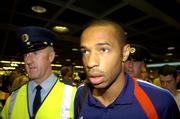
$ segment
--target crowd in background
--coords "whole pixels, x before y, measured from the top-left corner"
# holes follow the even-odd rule
[[[126,44],[124,30],[117,24],[113,22],[104,20],[92,23],[82,34],[81,39],[81,47],[82,59],[84,66],[84,73],[76,71],[74,66],[63,66],[59,69],[59,73],[57,74],[53,72],[51,63],[52,63],[55,57],[55,52],[53,48],[53,41],[56,35],[47,29],[36,27],[26,27],[18,32],[19,36],[21,39],[24,50],[22,50],[25,64],[25,69],[20,67],[6,75],[2,75],[0,79],[0,111],[2,110],[1,115],[4,119],[9,118],[25,117],[35,118],[42,117],[42,118],[57,117],[76,118],[84,116],[86,118],[97,117],[101,117],[98,112],[96,116],[94,112],[98,111],[105,114],[104,110],[96,107],[97,105],[108,111],[113,108],[112,113],[108,113],[112,116],[117,117],[121,114],[115,110],[120,109],[122,114],[127,113],[127,114],[132,113],[132,115],[124,115],[129,117],[137,113],[137,109],[142,109],[137,118],[146,117],[155,119],[159,116],[161,118],[165,116],[166,118],[179,116],[179,113],[176,101],[180,110],[180,93],[179,89],[180,77],[179,69],[177,67],[166,65],[153,69],[147,68],[147,62],[150,55],[149,51],[145,47],[135,44]],[[83,101],[87,103],[83,105],[86,108],[80,107]],[[170,109],[170,113],[165,112],[161,113],[166,109]],[[123,103],[121,110],[116,103],[120,104]],[[89,103],[91,101],[96,106],[92,107]],[[29,108],[28,110],[23,110],[25,112],[22,117],[22,109],[26,109]],[[53,103],[58,103],[60,107],[51,104]],[[152,105],[156,103],[160,103],[160,106]],[[53,112],[51,114],[47,114],[48,110]],[[83,108],[88,114],[84,114]],[[156,74],[152,72],[156,70]],[[80,100],[83,96],[84,100]],[[86,84],[80,87],[81,84]],[[132,103],[127,102],[132,100]],[[127,108],[126,104],[130,105]],[[160,111],[159,115],[156,114]],[[62,112],[59,111],[61,108]],[[150,109],[152,113],[149,112]]]
[[[18,68],[12,71],[11,71],[5,75],[0,75],[0,111],[1,111],[4,105],[6,100],[11,93],[29,81],[29,79],[23,67],[18,67]],[[66,66],[62,66],[60,69],[58,74],[56,75],[61,78],[59,79],[66,83],[77,87],[84,81],[86,77],[85,73],[76,72],[74,71],[74,67],[70,65]]]
[[[179,67],[177,66],[163,65],[159,67],[157,67],[153,69],[151,67],[151,69],[147,67],[147,60],[149,59],[150,55],[149,51],[144,47],[139,45],[133,44],[131,44],[131,54],[130,54],[128,59],[125,63],[125,69],[126,71],[131,77],[146,81],[158,86],[169,91],[175,98],[179,108],[180,110],[180,76]]]
[[[165,66],[154,68],[149,68],[145,65],[143,65],[139,73],[139,75],[137,78],[147,81],[153,84],[166,89],[170,91],[177,99],[178,106],[180,107],[180,71],[179,67],[175,66],[163,65]],[[5,101],[11,92],[15,90],[25,83],[29,80],[28,77],[22,67],[21,68],[17,68],[16,70],[11,71],[11,73],[7,75],[1,75],[0,78],[0,98],[1,102],[0,104],[0,108],[1,110],[3,106],[5,102]],[[59,71],[59,74],[57,74],[60,78],[63,81],[71,85],[77,86],[77,87],[83,83],[86,78],[86,74],[85,73],[75,72],[73,66],[69,66],[71,65],[67,66],[62,66]],[[171,81],[170,78],[165,79],[168,81],[163,81],[162,77],[163,73],[165,73],[164,76],[167,76],[172,74],[173,79]],[[162,70],[163,68],[163,72]]]
[[[174,97],[178,105],[178,106],[180,110],[180,71],[179,67],[167,65],[163,65],[162,67],[152,68],[148,68],[147,66],[147,62],[150,57],[150,54],[147,48],[137,44],[130,44],[130,53],[127,58],[121,62],[125,64],[124,65],[125,74],[127,74],[134,79],[141,80],[145,81],[169,91]],[[7,75],[1,75],[0,78],[0,111],[2,110],[6,100],[10,95],[12,92],[20,88],[20,87],[28,82],[31,82],[29,78],[28,77],[28,73],[26,73],[24,68],[22,67],[18,67],[18,68],[12,71]],[[86,75],[85,70],[83,73],[75,70],[74,66],[70,65],[66,66],[62,66],[59,70],[59,73],[55,75],[57,76],[55,77],[60,77],[58,79],[65,84],[66,84],[70,85],[74,87],[78,87],[82,84],[90,80],[86,80]],[[89,63],[87,67],[93,67]],[[92,78],[96,79],[93,75]],[[27,64],[29,63],[27,60]],[[97,83],[96,80],[95,83]],[[99,76],[98,74],[97,77]],[[100,77],[99,80],[101,79]]]

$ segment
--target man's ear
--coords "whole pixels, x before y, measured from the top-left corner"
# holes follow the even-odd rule
[[[178,74],[176,78],[176,83],[179,83],[180,81],[180,76]]]
[[[128,59],[130,52],[131,49],[129,44],[126,44],[123,48],[123,57],[122,61],[124,62]]]
[[[49,58],[50,62],[52,63],[55,57],[55,52],[53,50],[51,53],[50,51]]]

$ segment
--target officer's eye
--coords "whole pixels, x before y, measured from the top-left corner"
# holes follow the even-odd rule
[[[39,53],[36,51],[34,52],[32,53],[36,55]]]
[[[39,50],[35,51],[34,50],[33,54],[36,55],[40,54],[41,51]]]
[[[25,58],[28,56],[28,53],[27,53],[22,56]]]
[[[171,83],[172,81],[173,80],[168,80],[167,83]]]

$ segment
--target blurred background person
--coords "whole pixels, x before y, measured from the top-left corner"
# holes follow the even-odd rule
[[[177,81],[178,81],[177,85],[177,89],[180,89],[180,66],[178,66],[176,67],[177,73]]]
[[[1,76],[2,86],[1,84],[0,93],[0,112],[4,106],[5,103],[7,99],[12,92],[17,89],[24,84],[29,81],[29,79],[26,75],[24,70],[23,69],[25,68],[19,67],[17,68],[11,72],[9,73],[11,74],[5,75],[7,76],[3,75]]]
[[[60,71],[60,75],[62,82],[63,82],[70,85],[75,86],[77,85],[74,80],[75,80],[74,77],[74,73],[73,66],[63,66]]]
[[[178,105],[180,111],[180,90],[177,90],[177,85],[179,80],[177,78],[177,72],[175,67],[169,65],[166,65],[162,66],[159,70],[159,76],[161,87],[170,91],[174,96]]]
[[[150,78],[151,76],[152,82],[153,84],[157,86],[161,87],[159,76],[159,69],[157,67],[155,70],[154,68],[150,74],[151,74]]]
[[[29,80],[29,79],[26,75],[25,71],[23,67],[18,67],[18,68],[11,72],[9,78],[10,83],[9,87],[9,91],[12,92],[20,87],[24,84],[28,82]]]
[[[10,84],[9,77],[10,76],[1,75],[0,80],[1,80],[0,95],[0,112],[1,112],[3,108],[6,101],[10,94],[10,92],[8,88]]]
[[[86,73],[85,72],[85,71],[81,72],[79,74],[80,79],[78,83],[78,85],[84,84],[88,82]]]
[[[128,58],[126,62],[125,60],[125,69],[126,73],[127,73],[132,77],[144,80],[150,82],[152,81],[149,78],[148,72],[149,72],[147,67],[146,66],[146,62],[150,56],[150,54],[148,50],[144,47],[140,45],[136,44],[131,44],[130,53],[129,57]]]

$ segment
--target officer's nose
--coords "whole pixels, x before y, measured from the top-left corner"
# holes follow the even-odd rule
[[[30,52],[30,53],[25,54],[24,57],[24,61],[26,64],[30,64],[33,60],[33,53]]]

